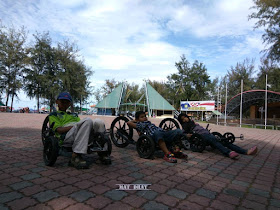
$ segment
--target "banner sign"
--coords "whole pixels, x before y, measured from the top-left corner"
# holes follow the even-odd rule
[[[215,109],[215,101],[181,101],[181,111],[214,111]]]

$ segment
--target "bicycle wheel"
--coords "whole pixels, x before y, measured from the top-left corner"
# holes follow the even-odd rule
[[[150,137],[146,135],[141,135],[137,141],[136,146],[137,151],[140,157],[146,159],[151,158],[155,151],[155,144],[154,140]]]
[[[234,143],[235,139],[235,138],[234,134],[230,132],[225,132],[227,133],[224,133],[223,137],[224,137],[226,142],[231,143],[231,144]]]
[[[205,148],[206,146],[204,141],[202,137],[198,134],[192,134],[191,138],[190,139],[190,149],[194,152],[202,152]]]
[[[180,127],[178,123],[175,119],[171,118],[166,118],[164,119],[160,122],[159,127],[163,129],[163,130],[167,130],[180,129]]]
[[[57,138],[53,136],[49,136],[45,141],[43,152],[43,156],[44,162],[46,166],[53,166],[57,159],[58,155],[59,147]]]
[[[115,118],[111,124],[110,131],[110,136],[113,143],[118,147],[126,147],[129,143],[130,140],[132,140],[133,133],[133,129],[128,126],[127,123],[129,120],[125,117],[121,116],[116,118]]]
[[[44,121],[42,126],[41,135],[43,145],[45,145],[45,143],[46,139],[49,134],[50,127],[49,122],[49,116],[47,116]]]

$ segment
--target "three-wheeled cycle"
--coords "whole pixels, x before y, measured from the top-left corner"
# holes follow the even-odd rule
[[[43,122],[41,134],[43,146],[43,156],[44,162],[46,166],[53,166],[57,160],[58,156],[71,156],[72,151],[72,147],[66,147],[59,145],[59,139],[56,137],[54,132],[52,128],[53,128],[54,124],[50,125],[49,120],[49,116],[47,116]],[[93,141],[89,143],[87,153],[90,154],[94,152],[98,152],[96,153],[101,157],[105,155],[109,156],[110,155],[112,150],[112,146],[108,133],[96,133]],[[104,162],[104,164],[109,164],[109,161],[108,163]]]
[[[112,142],[118,147],[125,147],[130,144],[136,144],[136,148],[138,153],[140,157],[145,158],[150,158],[153,154],[157,147],[151,137],[145,134],[140,135],[137,141],[133,140],[133,129],[128,126],[127,122],[133,119],[129,116],[120,116],[115,118],[111,124],[110,130],[110,134]],[[205,146],[209,146],[204,140],[201,135],[197,134],[198,133],[193,133],[191,137],[189,138],[185,135],[178,136],[175,142],[176,145],[187,150],[191,150],[194,152],[202,152],[207,147]],[[167,130],[180,129],[180,126],[176,119],[172,118],[165,118],[160,122],[159,127],[163,129],[163,130]],[[233,133],[229,132],[222,134],[218,132],[211,132],[217,139],[219,141],[223,144],[228,143],[233,143],[237,137],[235,137]],[[239,138],[243,140],[244,136],[241,134]],[[208,129],[209,124],[208,124],[206,129]]]
[[[111,124],[110,130],[110,134],[112,142],[118,147],[124,148],[130,144],[134,144],[136,145],[136,149],[138,153],[141,158],[152,158],[154,154],[155,151],[159,149],[158,145],[156,145],[154,141],[150,136],[145,133],[141,133],[137,140],[134,140],[135,136],[133,135],[134,133],[134,129],[129,127],[127,124],[128,121],[132,120],[131,116],[127,115],[129,116],[120,116],[115,118]],[[168,118],[172,120],[167,120],[167,117],[166,119],[162,120],[159,126],[160,127],[165,130],[172,130],[174,129],[179,128],[178,122],[170,118]],[[187,143],[185,143],[185,140],[184,135],[177,135],[175,141],[174,140],[172,144],[167,144],[167,147],[170,148],[176,145],[176,146],[183,147],[183,144],[186,144],[187,147]]]

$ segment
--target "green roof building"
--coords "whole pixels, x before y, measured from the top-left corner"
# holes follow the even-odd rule
[[[164,114],[169,114],[173,116],[175,109],[172,105],[157,92],[149,83],[145,83],[145,104],[141,104],[137,102],[133,103],[124,103],[125,93],[126,93],[125,89],[125,85],[126,84],[122,83],[116,88],[101,101],[95,106],[98,110],[97,114],[104,115],[114,115],[114,112],[119,113],[121,105],[122,106],[139,106],[146,107],[145,110],[148,111],[148,116],[156,115],[158,116]]]
[[[102,115],[112,115],[114,110],[118,111],[123,97],[124,85],[125,87],[124,83],[121,83],[118,87],[114,89],[111,93],[104,97],[105,98],[94,107],[98,109],[97,114]]]
[[[148,108],[148,112],[149,116],[151,116],[153,112],[157,116],[162,114],[158,114],[160,113],[163,113],[163,115],[165,110],[165,113],[172,114],[173,116],[173,111],[175,111],[175,108],[165,99],[148,83],[146,81],[145,87],[146,93],[146,99]]]

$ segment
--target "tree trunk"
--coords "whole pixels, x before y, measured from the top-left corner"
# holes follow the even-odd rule
[[[49,105],[50,109],[50,113],[51,113],[53,109],[52,105],[53,107],[53,98],[51,94]]]
[[[10,108],[10,112],[12,112],[13,107],[14,93],[14,89],[12,95],[11,107]]]
[[[6,97],[7,95],[5,106],[7,107],[8,106],[9,96],[9,92],[7,88],[6,91]]]
[[[16,75],[14,75],[13,83],[12,90],[12,99],[11,103],[10,112],[12,112],[13,106],[13,102],[15,94],[16,79]]]
[[[36,96],[37,100],[37,112],[39,113],[40,100],[39,97],[39,84],[37,84],[37,92]]]
[[[37,94],[37,111],[39,114],[39,104],[40,106],[39,98],[39,94]]]
[[[74,109],[73,100],[70,106],[71,110],[71,113],[74,113]]]
[[[80,115],[82,112],[82,100],[80,100]]]
[[[52,98],[50,101],[50,113],[53,112],[53,103],[54,105]]]
[[[10,67],[8,67],[8,74],[7,83],[6,94],[7,98],[6,99],[6,103],[5,105],[7,108],[9,99],[10,91],[9,93],[10,81]]]

